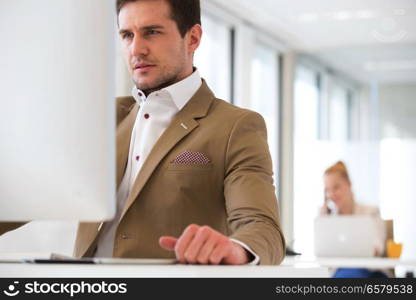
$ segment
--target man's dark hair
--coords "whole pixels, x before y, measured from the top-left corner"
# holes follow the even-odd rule
[[[195,25],[197,24],[201,25],[201,17],[200,0],[161,0],[168,3],[171,9],[171,17],[176,23],[180,33],[183,38],[189,30]],[[118,16],[123,6],[131,2],[142,1],[140,0],[117,0],[116,7]],[[151,1],[149,0],[141,0],[144,1]]]

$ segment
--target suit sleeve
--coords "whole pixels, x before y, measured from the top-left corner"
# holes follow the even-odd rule
[[[230,238],[238,240],[249,246],[260,258],[260,265],[273,265],[280,264],[284,257],[285,249],[285,240],[280,225],[278,206],[273,179],[272,163],[267,140],[267,133],[264,120],[259,114],[248,111],[237,120],[232,129],[229,138],[226,156],[226,173],[224,185],[224,192],[228,217],[228,223],[231,230]]]
[[[0,236],[3,235],[3,234],[16,229],[26,224],[28,224],[23,222],[6,223],[0,222]]]

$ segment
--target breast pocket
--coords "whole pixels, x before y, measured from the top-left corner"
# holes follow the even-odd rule
[[[169,172],[192,172],[190,173],[197,172],[204,172],[209,171],[213,169],[213,165],[212,163],[206,164],[178,164],[170,163],[167,167],[166,171]]]

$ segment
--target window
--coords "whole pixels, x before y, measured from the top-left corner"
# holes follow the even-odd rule
[[[330,114],[329,118],[330,122],[330,136],[331,140],[336,141],[345,141],[351,139],[351,110],[352,102],[351,95],[347,89],[334,83],[330,99]]]
[[[318,73],[303,66],[298,66],[295,81],[295,139],[300,140],[304,140],[317,139],[319,132],[319,105],[320,93],[318,83]]]
[[[278,73],[279,69],[278,52],[274,49],[262,43],[256,43],[251,63],[251,90],[250,108],[261,114],[264,118],[266,123],[268,134],[268,142],[272,158],[274,174],[279,174],[278,173],[278,137],[279,139],[278,128],[279,98],[278,95],[279,78]],[[277,179],[275,175],[275,183]]]
[[[194,64],[199,70],[201,75],[206,81],[209,86],[217,97],[227,101],[231,101],[231,88],[232,84],[231,79],[232,66],[231,51],[231,27],[217,18],[210,16],[212,15],[202,14],[202,22],[204,31],[200,47],[197,50],[195,54]]]
[[[295,250],[307,255],[313,251],[313,219],[316,215],[317,209],[317,204],[320,200],[319,195],[321,191],[320,176],[317,170],[317,160],[313,156],[319,136],[320,112],[320,101],[321,95],[319,85],[319,72],[302,65],[297,67],[295,81],[294,126],[295,135],[294,136],[294,221],[294,246]],[[293,241],[288,241],[289,245]]]

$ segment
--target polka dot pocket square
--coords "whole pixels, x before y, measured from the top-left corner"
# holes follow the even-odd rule
[[[178,156],[171,162],[172,164],[181,165],[207,165],[210,163],[210,159],[204,154],[200,152],[185,151]]]

